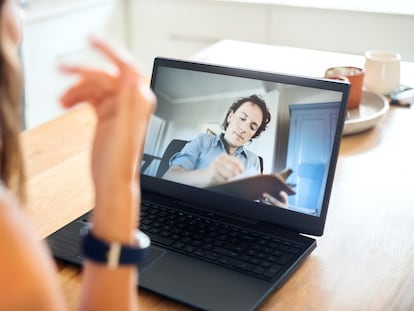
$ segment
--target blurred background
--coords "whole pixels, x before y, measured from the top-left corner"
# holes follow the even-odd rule
[[[58,62],[98,64],[102,62],[88,47],[86,38],[91,34],[102,34],[133,52],[134,61],[150,78],[153,59],[157,56],[187,58],[202,49],[222,39],[229,39],[288,46],[333,51],[361,55],[368,49],[381,49],[399,51],[403,61],[414,61],[414,45],[411,32],[414,28],[414,3],[405,0],[210,0],[21,0],[24,29],[22,55],[25,78],[25,127],[30,129],[64,113],[58,104],[59,96],[70,80],[58,74],[57,67]]]

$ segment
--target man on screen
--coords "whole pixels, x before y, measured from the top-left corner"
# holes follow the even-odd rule
[[[242,98],[233,103],[228,110],[222,125],[224,132],[218,136],[209,134],[200,134],[192,140],[179,152],[174,155],[170,160],[170,167],[162,178],[198,187],[206,187],[224,183],[243,173],[250,175],[261,174],[261,166],[259,158],[256,154],[246,149],[245,144],[251,141],[262,133],[266,128],[271,119],[270,113],[266,105],[265,101],[255,94],[250,96]],[[280,202],[271,196],[265,193],[262,198],[268,203],[275,205],[280,205]],[[280,194],[284,198],[286,194]]]

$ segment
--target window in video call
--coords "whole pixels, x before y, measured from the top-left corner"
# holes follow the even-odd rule
[[[266,188],[266,196],[260,190],[248,199],[259,203],[316,216],[320,215],[342,94],[340,92],[225,75],[159,66],[153,88],[158,100],[157,110],[151,120],[146,142],[142,167],[143,174],[214,191],[222,189],[230,195],[244,197],[247,193],[236,193],[239,186],[228,188],[232,184],[249,179],[254,181],[254,185],[262,185],[263,175],[270,176],[263,183],[270,182],[275,173],[291,191],[271,193],[272,189]],[[270,115],[270,121],[266,124],[265,120],[266,110]],[[251,183],[246,189],[252,189]]]

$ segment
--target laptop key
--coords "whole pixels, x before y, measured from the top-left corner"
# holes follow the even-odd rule
[[[281,256],[280,256],[277,261],[277,263],[283,265],[287,264],[292,257],[293,256],[287,255],[289,254],[285,254]]]
[[[203,243],[197,240],[193,240],[190,244],[193,246],[197,246],[196,247],[203,245],[201,244]]]
[[[290,247],[288,250],[288,252],[292,254],[296,254],[300,252],[300,248],[296,247]]]
[[[199,256],[197,257],[202,257],[206,256],[206,253],[203,251],[199,249],[198,248],[195,252],[194,250],[194,255]]]
[[[219,259],[219,255],[212,253],[208,253],[206,256],[207,259],[213,261],[215,261]]]
[[[281,268],[283,266],[277,265],[273,265],[271,268],[266,271],[263,275],[267,278],[274,278],[277,273]]]
[[[176,242],[171,245],[174,249],[180,249],[184,248],[185,244],[181,242]]]
[[[187,253],[191,253],[195,251],[196,247],[189,245],[188,245],[184,247],[183,250],[183,251]]]
[[[238,257],[238,253],[232,251],[221,247],[214,247],[212,250],[217,253],[228,257],[234,258]]]
[[[256,267],[253,271],[253,273],[260,275],[262,275],[265,271],[265,269],[261,267]]]
[[[151,232],[145,232],[150,238],[151,242],[158,244],[167,245],[165,246],[169,246],[175,241],[169,238],[160,236]]]
[[[228,258],[224,257],[220,257],[218,261],[220,264],[226,265],[230,265],[231,263],[231,262]]]
[[[249,271],[251,271],[256,267],[253,265],[242,261],[236,260],[232,262],[232,266],[238,268],[242,270]]]

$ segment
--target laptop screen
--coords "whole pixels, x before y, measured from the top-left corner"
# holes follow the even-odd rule
[[[307,233],[322,234],[344,120],[345,105],[349,86],[342,82],[285,75],[175,60],[156,58],[154,65],[151,86],[157,97],[158,105],[149,125],[141,168],[143,189],[155,192],[204,209],[233,214],[254,220],[275,223]]]

